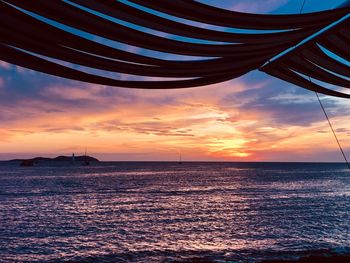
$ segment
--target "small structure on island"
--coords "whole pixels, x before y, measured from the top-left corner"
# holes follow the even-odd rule
[[[87,147],[85,147],[85,151],[83,165],[88,166],[90,165],[90,161],[87,157]]]

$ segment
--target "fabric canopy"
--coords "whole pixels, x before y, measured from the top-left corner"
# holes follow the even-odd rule
[[[270,74],[315,91],[315,86],[307,85],[295,71],[305,73],[310,76],[332,84],[346,86],[349,80],[333,77],[333,73],[344,74],[348,67],[324,55],[323,51],[315,44],[307,49],[300,51],[296,57],[284,59],[280,64],[276,62],[263,68],[267,61],[348,14],[350,7],[345,7],[333,10],[300,15],[265,15],[241,13],[217,8],[194,1],[182,0],[143,1],[139,0],[120,1],[110,0],[33,0],[29,1],[13,0],[0,0],[0,60],[45,73],[69,79],[105,85],[132,88],[155,89],[190,88],[222,82],[238,77],[259,68]],[[319,43],[343,57],[349,57],[349,50],[345,45],[350,37],[346,30],[321,39]],[[346,94],[319,87],[318,91],[329,95],[346,97]],[[115,77],[116,73],[131,75],[128,79]],[[287,68],[279,69],[282,64]],[[132,52],[135,48],[141,52]],[[225,27],[219,30],[218,26]]]
[[[350,34],[349,30],[350,20],[350,16],[344,19],[327,30],[305,42],[305,44],[301,45],[261,68],[261,70],[269,74],[300,86],[305,88],[311,90],[328,95],[346,98],[350,98],[350,95],[344,92],[345,89],[350,89]],[[326,88],[325,86],[333,88]]]

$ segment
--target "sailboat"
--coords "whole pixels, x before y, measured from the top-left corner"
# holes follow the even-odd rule
[[[182,156],[180,151],[179,155],[179,159],[178,164],[182,164]]]

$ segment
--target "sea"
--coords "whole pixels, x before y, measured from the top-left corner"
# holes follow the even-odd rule
[[[15,163],[0,162],[0,262],[234,262],[257,262],[274,259],[295,259],[313,254],[335,254],[350,253],[350,172],[344,164],[338,163],[223,163],[185,162],[181,164],[174,162],[103,162],[85,166],[67,163],[44,164],[32,167],[20,167]]]

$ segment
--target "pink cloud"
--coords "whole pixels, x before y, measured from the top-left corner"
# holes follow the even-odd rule
[[[0,68],[6,69],[10,69],[11,65],[12,64],[6,63],[8,62],[2,61],[0,59]]]

